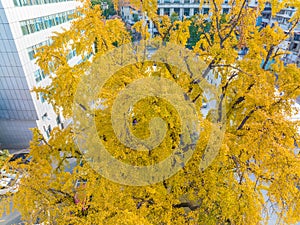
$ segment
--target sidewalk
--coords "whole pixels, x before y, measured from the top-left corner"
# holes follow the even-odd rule
[[[0,225],[7,225],[24,224],[21,220],[21,216],[20,213],[15,210],[15,211],[12,212],[8,215],[0,215],[1,216],[0,219]],[[12,202],[11,204],[11,210],[12,208]]]

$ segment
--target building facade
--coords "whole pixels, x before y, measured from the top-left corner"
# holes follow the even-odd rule
[[[267,2],[263,11],[262,10],[261,23],[262,27],[270,26],[274,26],[276,22],[288,36],[286,40],[282,41],[279,46],[282,50],[287,52],[282,58],[285,64],[296,64],[300,68],[300,22],[294,28],[291,19],[294,15],[297,10],[295,7],[289,7],[281,9],[273,18],[271,12],[271,4]],[[292,28],[295,29],[291,32]]]
[[[179,19],[188,18],[196,14],[210,14],[210,6],[211,4],[209,0],[189,0],[158,0],[158,15],[166,15],[170,16],[175,12],[179,17]],[[271,4],[266,1],[265,6],[259,19],[260,21],[258,25],[260,25],[264,27],[268,25],[273,26],[276,21],[287,34],[292,27],[292,24],[290,20],[293,16],[297,9],[293,7],[283,8],[277,13],[275,17],[272,17],[271,8]],[[287,64],[295,64],[300,68],[300,22],[295,28],[288,38],[281,43],[279,47],[284,50],[288,52],[283,58],[283,61]],[[222,13],[228,13],[230,9],[230,0],[224,0],[222,7]],[[248,0],[246,6],[250,8],[257,8],[258,4],[258,0]]]
[[[49,137],[49,134],[54,127],[58,126],[63,127],[63,119],[61,115],[55,113],[51,105],[46,102],[42,95],[37,98],[36,94],[31,92],[33,87],[48,85],[51,80],[35,63],[34,55],[38,47],[42,45],[46,45],[51,43],[51,37],[54,31],[61,31],[61,27],[68,28],[76,7],[79,3],[72,0],[1,0],[0,3],[0,144],[0,148],[16,149],[27,148],[32,137],[31,128],[38,127],[45,137]],[[70,57],[76,54],[70,48]]]
[[[291,19],[295,13],[297,9],[293,7],[287,7],[289,8],[284,8],[280,10],[280,12],[276,14],[276,16],[273,20],[278,23],[280,27],[284,30],[285,33],[290,33],[289,38],[285,40],[283,49],[289,52],[286,54],[283,58],[284,62],[287,64],[296,64],[299,68],[300,66],[300,23],[295,27],[294,28],[293,32],[289,32],[292,28],[292,24]]]
[[[187,18],[197,14],[210,14],[210,6],[211,4],[209,0],[158,0],[158,15],[166,15],[171,16],[174,12],[178,15],[180,19]],[[228,13],[230,9],[230,0],[224,0],[224,1],[222,5],[222,13]],[[251,7],[257,7],[258,3],[257,0],[248,0],[248,6]]]
[[[289,42],[289,49],[288,49],[290,52],[291,53],[286,56],[286,63],[293,63],[300,67],[300,24],[299,24],[294,31],[288,40]]]

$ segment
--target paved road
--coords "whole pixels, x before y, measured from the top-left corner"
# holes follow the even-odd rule
[[[23,224],[21,220],[21,216],[19,212],[15,211],[14,211],[7,215],[6,214],[0,215],[0,225],[8,225]],[[30,151],[26,149],[22,149],[24,150],[9,150],[10,154],[27,153]],[[11,204],[11,210],[12,208],[12,202]],[[1,205],[1,201],[0,203]]]
[[[13,212],[12,212],[8,215],[0,215],[0,225],[7,225],[24,224],[21,220],[21,216],[19,212],[15,211]],[[72,173],[74,168],[76,165],[76,160],[74,159],[70,159],[69,161],[70,165],[67,167],[66,165],[65,171],[68,172]],[[20,150],[18,151],[10,151],[11,154],[23,153],[27,153],[30,151],[26,150]],[[12,202],[11,204],[11,210],[12,208]],[[1,205],[1,200],[0,203]]]
[[[21,220],[21,214],[16,211],[6,216],[4,216],[1,218],[0,219],[0,225],[8,225],[23,224]]]
[[[8,225],[25,224],[21,222],[21,217],[20,213],[15,210],[16,211],[14,211],[7,215],[5,214],[0,217],[0,225]],[[9,150],[10,154],[28,153],[29,153],[29,150],[27,149],[24,149],[20,150]],[[11,204],[11,210],[12,208],[12,202]],[[1,205],[1,201],[0,203]]]
[[[15,211],[13,213],[12,211],[9,215],[5,215],[4,213],[0,219],[0,225],[8,225],[23,224],[21,220],[21,216],[19,212]],[[12,208],[12,203],[10,204],[11,208]],[[0,203],[1,205],[1,201]]]

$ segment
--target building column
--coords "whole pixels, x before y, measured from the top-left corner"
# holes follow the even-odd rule
[[[183,19],[184,11],[184,9],[182,8],[180,8],[179,18],[182,19]]]
[[[194,8],[191,8],[190,11],[190,17],[194,15]]]
[[[174,8],[170,8],[170,17],[174,12]]]
[[[161,8],[160,11],[160,16],[163,16],[164,14],[164,8]]]

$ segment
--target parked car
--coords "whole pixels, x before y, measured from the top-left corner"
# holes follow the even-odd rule
[[[0,171],[0,195],[3,195],[7,193],[14,193],[18,191],[20,182],[22,177],[23,177],[24,171],[23,172],[19,170],[14,168],[15,167],[9,163],[17,162],[17,164],[28,164],[31,160],[32,156],[29,156],[29,153],[17,153],[19,154],[15,154],[10,158],[6,161],[5,165]]]
[[[3,195],[9,192],[10,193],[14,193],[18,191],[20,181],[22,177],[22,174],[20,174],[9,172],[11,173],[6,172],[6,170],[1,170],[0,173],[0,195]]]
[[[1,178],[0,176],[0,189],[4,189],[8,187],[8,186],[11,182],[12,178],[6,176],[2,176]]]

